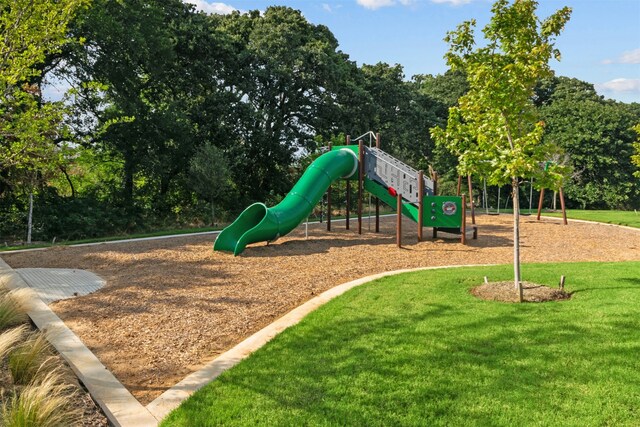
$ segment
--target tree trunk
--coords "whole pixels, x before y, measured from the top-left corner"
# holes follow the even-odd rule
[[[513,210],[513,225],[514,233],[513,237],[514,241],[514,277],[515,287],[518,293],[519,302],[523,302],[523,292],[521,280],[520,261],[519,221],[520,212],[519,201],[519,183],[517,178],[513,178],[512,182],[513,192],[512,190]]]
[[[215,206],[213,200],[211,202],[211,226],[215,226]]]
[[[123,188],[124,192],[125,200],[130,203],[133,198],[134,180],[134,170],[135,168],[133,160],[129,158],[125,155],[124,166]]]
[[[32,229],[33,207],[33,193],[29,193],[29,204],[28,221],[27,240],[27,244],[31,244],[32,236]]]

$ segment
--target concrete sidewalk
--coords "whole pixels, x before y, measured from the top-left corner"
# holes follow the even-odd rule
[[[106,284],[105,280],[90,271],[74,269],[27,268],[15,269],[27,285],[35,291],[45,304],[50,304],[51,302],[90,294],[100,289]]]

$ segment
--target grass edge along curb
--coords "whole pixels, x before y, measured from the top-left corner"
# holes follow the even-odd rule
[[[297,324],[309,314],[337,297],[354,288],[384,277],[420,271],[474,267],[478,265],[457,265],[453,266],[439,266],[397,270],[375,274],[344,283],[336,286],[307,301],[236,345],[210,362],[201,369],[191,374],[147,405],[147,409],[158,419],[162,419],[196,391],[206,385],[265,345],[271,340],[288,328]]]
[[[521,423],[528,425],[633,425],[639,414],[640,391],[628,386],[640,378],[640,362],[635,356],[640,336],[640,261],[609,263],[523,264],[523,274],[530,280],[556,286],[560,273],[568,274],[567,290],[574,292],[573,300],[538,304],[508,304],[477,300],[467,291],[488,274],[491,280],[501,280],[510,276],[510,266],[474,267],[463,272],[443,269],[390,277],[356,288],[318,310],[191,397],[161,425],[237,425],[290,423],[316,425],[350,424],[443,425],[510,425]]]
[[[567,214],[568,220],[572,221],[592,223],[599,223],[607,225],[613,225],[637,230],[640,229],[640,213],[636,211],[602,210],[582,210],[568,209]],[[561,212],[545,212],[543,211],[541,215],[545,217],[557,219],[562,217]]]

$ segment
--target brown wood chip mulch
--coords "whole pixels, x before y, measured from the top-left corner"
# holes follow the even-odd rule
[[[395,247],[395,217],[383,219],[380,234],[370,233],[366,217],[363,236],[357,234],[356,221],[352,221],[351,230],[345,230],[344,223],[333,222],[333,232],[326,232],[324,224],[309,226],[309,239],[305,239],[303,226],[273,244],[253,244],[239,257],[212,251],[214,236],[209,235],[82,247],[58,247],[43,251],[1,255],[13,267],[77,268],[93,271],[107,280],[107,286],[94,294],[54,303],[51,307],[132,393],[145,405],[174,384],[218,355],[307,300],[336,285],[371,274],[398,269],[430,266],[507,263],[512,261],[512,219],[510,215],[490,216],[477,216],[480,237],[463,247],[457,240],[429,239],[417,244],[415,224],[404,219],[404,248]],[[605,261],[640,260],[640,232],[604,225],[571,222],[567,227],[554,220],[535,221],[535,217],[522,217],[522,262]],[[430,229],[425,229],[425,236],[430,236]]]
[[[514,303],[519,302],[519,294],[515,287],[515,281],[505,281],[503,282],[490,282],[476,287],[471,290],[472,294],[480,299]],[[569,299],[571,297],[570,293],[558,288],[553,288],[543,285],[522,281],[521,285],[523,292],[523,302],[545,302],[563,300]]]

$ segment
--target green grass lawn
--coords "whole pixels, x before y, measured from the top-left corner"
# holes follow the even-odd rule
[[[595,210],[567,210],[567,217],[570,219],[576,219],[593,221],[627,226],[640,228],[640,212],[630,211]],[[543,215],[547,216],[562,217],[562,212],[555,212],[553,213],[543,213]]]
[[[493,280],[509,279],[511,266],[468,268],[419,272],[381,279],[354,289],[316,311],[194,395],[165,419],[161,426],[259,425],[358,426],[527,426],[637,426],[640,419],[640,262],[525,265],[524,279],[555,286],[561,274],[567,275],[567,290],[574,292],[572,300],[539,304],[509,304],[476,300],[468,291],[486,276]]]

